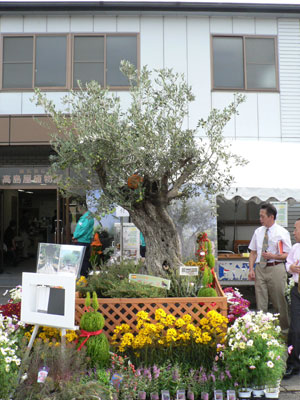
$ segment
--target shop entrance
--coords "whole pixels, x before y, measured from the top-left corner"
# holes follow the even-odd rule
[[[47,243],[70,244],[72,236],[76,223],[76,203],[60,196],[58,190],[53,188],[34,189],[26,187],[21,187],[17,189],[0,189],[0,269],[4,271],[15,266],[22,267],[24,264],[24,270],[32,269],[36,262],[36,257],[39,243]],[[15,249],[13,249],[15,254],[11,254],[7,241],[7,230],[11,224],[14,236]]]

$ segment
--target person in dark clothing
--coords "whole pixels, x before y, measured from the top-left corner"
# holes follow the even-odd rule
[[[9,225],[5,231],[4,234],[3,241],[5,244],[7,248],[7,262],[9,265],[16,266],[17,264],[17,257],[15,239],[16,235],[16,231],[17,225],[15,220],[11,220]]]

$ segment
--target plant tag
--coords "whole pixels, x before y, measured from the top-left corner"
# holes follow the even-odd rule
[[[220,390],[214,390],[214,400],[223,400],[223,392]]]
[[[207,392],[201,392],[201,400],[209,400],[209,393]]]
[[[236,394],[235,390],[227,390],[227,400],[236,400]]]
[[[112,377],[111,378],[111,384],[117,389],[119,388],[121,383],[123,379],[122,375],[117,373],[114,373]]]
[[[37,384],[38,383],[44,383],[48,375],[49,369],[50,368],[43,366],[45,367],[40,368],[38,372]]]
[[[184,389],[180,390],[177,390],[176,396],[176,400],[186,400],[185,391]]]
[[[161,400],[170,400],[170,394],[168,390],[162,390],[161,393]]]

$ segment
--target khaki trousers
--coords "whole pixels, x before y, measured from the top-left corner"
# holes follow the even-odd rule
[[[268,313],[268,309],[269,297],[273,305],[275,312],[279,314],[279,320],[281,329],[283,333],[287,333],[289,326],[288,305],[284,294],[287,281],[287,275],[284,263],[272,266],[267,266],[263,268],[258,264],[256,264],[255,273],[255,289],[257,309]]]

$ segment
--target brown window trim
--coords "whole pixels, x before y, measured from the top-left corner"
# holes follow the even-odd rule
[[[78,88],[73,86],[73,61],[74,37],[79,36],[96,36],[105,38],[104,43],[104,88],[107,88],[106,83],[106,38],[109,36],[135,36],[137,40],[137,46],[136,50],[137,58],[137,70],[140,71],[140,33],[127,32],[95,33],[94,32],[88,33],[63,33],[57,32],[55,33],[46,33],[2,34],[0,36],[0,92],[33,92],[37,88],[47,92],[63,92],[71,90],[78,90]],[[34,86],[35,55],[35,44],[36,42],[35,38],[39,36],[66,36],[67,40],[66,63],[66,84],[64,87],[60,86],[54,87],[48,87]],[[34,47],[33,54],[33,87],[29,88],[2,88],[3,76],[3,39],[7,37],[32,37],[34,41],[33,42]],[[109,86],[109,90],[120,91],[128,91],[131,86]]]
[[[265,92],[263,93],[270,92],[279,92],[279,77],[278,54],[278,40],[276,35],[262,35],[240,34],[212,34],[210,38],[211,56],[211,91],[215,92],[219,91],[226,92]],[[244,76],[244,88],[225,88],[215,87],[214,82],[214,72],[213,43],[213,39],[218,37],[229,38],[241,38],[243,41],[243,50],[244,72],[243,70]],[[276,84],[276,88],[264,89],[249,89],[246,87],[247,83],[246,57],[245,50],[245,38],[266,39],[274,39],[275,64]]]

